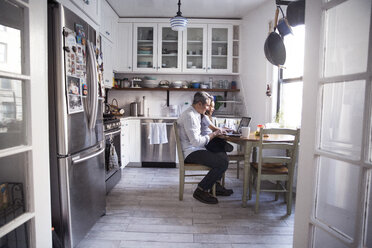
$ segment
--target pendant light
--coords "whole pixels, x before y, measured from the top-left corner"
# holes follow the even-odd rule
[[[182,16],[182,12],[180,11],[181,1],[182,0],[179,0],[178,3],[178,10],[177,15],[171,18],[170,21],[171,26],[172,30],[177,31],[181,31],[185,30],[187,25],[188,21],[185,17]]]

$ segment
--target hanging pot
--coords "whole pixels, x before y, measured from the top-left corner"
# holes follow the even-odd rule
[[[303,0],[299,0],[301,1],[294,1],[289,3],[287,7],[286,14],[288,21],[289,25],[293,27],[298,26],[296,25],[301,25],[305,23],[305,1]]]
[[[277,66],[284,65],[286,58],[286,52],[284,44],[282,39],[279,34],[275,32],[277,24],[278,15],[279,13],[279,9],[277,8],[276,10],[274,22],[274,31],[270,33],[266,40],[264,45],[264,49],[265,55],[269,62]]]

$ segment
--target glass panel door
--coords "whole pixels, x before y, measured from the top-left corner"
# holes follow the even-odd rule
[[[227,69],[227,65],[228,43],[228,30],[224,28],[212,28],[212,45],[211,52],[212,50],[211,59],[211,69]]]
[[[156,25],[142,24],[134,24],[135,28],[134,39],[134,70],[147,71],[152,71],[156,70],[156,41]]]
[[[158,54],[159,54],[158,59],[158,70],[165,71],[181,71],[181,36],[182,32],[174,31],[171,28],[168,24],[158,24],[159,32],[159,45],[160,43]]]
[[[185,71],[206,71],[206,54],[207,56],[206,45],[207,25],[199,25],[195,26],[189,25],[185,33],[184,42],[184,63],[183,67]]]
[[[298,185],[296,204],[302,208],[296,210],[296,217],[294,239],[294,247],[350,247],[371,247],[371,222],[372,208],[370,199],[372,190],[371,186],[372,164],[370,158],[371,151],[372,105],[371,65],[372,61],[371,24],[371,1],[359,0],[333,1],[316,0],[311,3],[311,8],[306,8],[306,30],[304,84],[304,97],[302,122]],[[322,51],[316,54],[312,51]],[[310,6],[308,2],[306,7]]]
[[[232,73],[232,43],[233,45],[232,36],[232,25],[208,25],[208,46],[209,44],[208,53],[208,64],[207,68],[208,72],[217,72]]]

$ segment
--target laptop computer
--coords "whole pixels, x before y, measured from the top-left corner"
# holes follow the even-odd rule
[[[233,131],[232,133],[228,133],[224,134],[227,136],[234,137],[240,137],[241,135],[241,128],[244,127],[248,127],[250,123],[251,119],[251,117],[242,117],[242,118],[240,122],[239,126],[236,131]]]

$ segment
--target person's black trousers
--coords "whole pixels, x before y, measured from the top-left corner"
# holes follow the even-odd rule
[[[201,150],[190,153],[185,159],[185,163],[195,163],[204,165],[210,167],[211,169],[198,185],[198,186],[204,190],[210,190],[215,183],[222,178],[223,173],[227,170],[228,166],[228,157],[226,152],[213,152],[206,150]]]
[[[218,152],[226,152],[225,147],[227,143],[227,141],[221,138],[216,137],[211,140],[210,141],[205,147],[207,150],[215,153]]]

